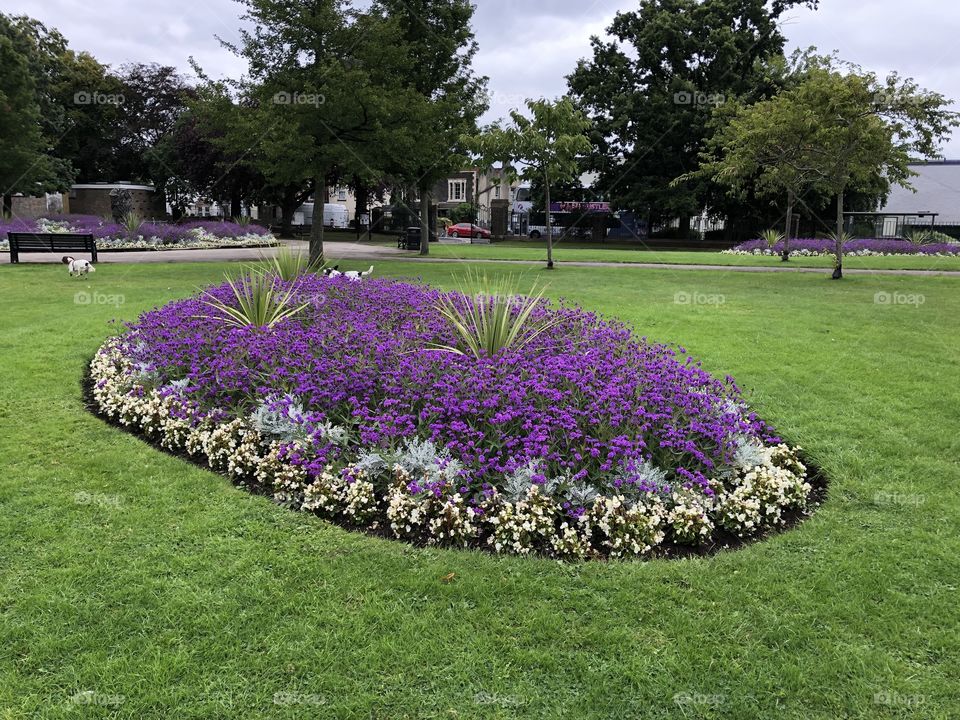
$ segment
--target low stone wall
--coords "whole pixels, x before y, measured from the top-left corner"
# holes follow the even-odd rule
[[[35,218],[50,214],[65,214],[70,212],[69,197],[63,194],[61,207],[56,207],[56,196],[51,196],[52,204],[46,196],[32,197],[16,196],[12,197],[11,211],[14,218]]]

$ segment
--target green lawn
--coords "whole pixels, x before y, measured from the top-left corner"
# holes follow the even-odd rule
[[[574,241],[560,241],[555,246],[555,261],[560,262],[592,262],[725,265],[780,267],[786,265],[776,257],[733,255],[712,251],[645,250],[622,243],[592,244]],[[545,242],[539,241],[518,241],[495,242],[490,245],[448,245],[432,244],[430,250],[434,257],[471,259],[544,261],[546,256]],[[897,256],[885,257],[851,257],[845,259],[845,267],[851,269],[898,269],[960,271],[960,256],[950,257]],[[801,267],[833,268],[833,260],[829,257],[794,257],[788,264]]]
[[[581,564],[424,549],[354,534],[309,516],[291,513],[104,424],[83,410],[79,383],[85,364],[117,318],[126,319],[223,276],[221,264],[152,264],[148,266],[103,265],[89,280],[71,281],[61,266],[0,266],[0,368],[0,459],[0,719],[16,718],[602,718],[952,718],[960,705],[960,492],[960,382],[960,284],[956,279],[855,276],[836,283],[818,274],[764,275],[664,270],[560,268],[549,276],[550,293],[621,318],[652,339],[680,341],[713,372],[734,374],[759,412],[807,451],[832,479],[828,502],[803,526],[745,549],[705,559]],[[379,262],[377,272],[449,285],[455,266]],[[877,304],[877,292],[906,303]]]

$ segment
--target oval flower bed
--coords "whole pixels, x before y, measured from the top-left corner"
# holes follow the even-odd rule
[[[482,548],[503,552],[576,558],[704,551],[773,529],[802,514],[813,489],[797,453],[746,407],[732,378],[717,380],[679,349],[636,339],[626,327],[575,307],[536,302],[526,327],[550,329],[494,354],[464,354],[439,348],[460,342],[440,304],[497,303],[400,282],[305,275],[291,283],[273,282],[292,291],[303,310],[269,327],[233,326],[218,316],[210,301],[236,302],[229,284],[146,313],[102,346],[91,363],[91,397],[99,413],[169,449],[201,460],[248,488],[271,495],[279,503],[358,528],[417,543]]]
[[[253,224],[240,224],[233,222],[209,221],[197,221],[181,224],[162,224],[143,222],[134,230],[110,220],[88,215],[68,215],[32,220],[0,220],[0,250],[9,250],[8,232],[69,233],[88,233],[93,235],[99,251],[122,250],[154,250],[203,249],[270,246],[278,244],[269,229]]]

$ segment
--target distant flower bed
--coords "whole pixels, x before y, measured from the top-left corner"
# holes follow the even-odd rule
[[[866,256],[915,255],[938,255],[951,256],[960,255],[960,241],[920,243],[916,243],[909,240],[885,239],[855,239],[844,244],[844,255]],[[810,256],[833,255],[835,246],[833,240],[814,238],[800,238],[790,240],[789,247],[791,256]],[[743,243],[723,252],[727,254],[748,255],[782,255],[784,243],[779,242],[771,249],[763,239],[755,239]]]
[[[440,307],[497,302],[400,282],[303,276],[289,283],[273,280],[279,292],[291,291],[302,311],[268,326],[237,326],[217,314],[217,303],[235,304],[234,289],[227,284],[147,312],[99,350],[91,364],[92,397],[101,414],[173,450],[202,460],[240,484],[272,496],[279,503],[345,524],[421,544],[484,548],[499,552],[571,558],[639,556],[686,548],[707,549],[779,527],[806,508],[812,487],[796,449],[786,445],[746,406],[733,379],[716,380],[682,350],[636,338],[627,327],[576,307],[536,302],[527,327],[550,327],[522,344],[475,355],[455,351],[461,339]]]
[[[239,224],[234,222],[200,221],[181,224],[158,224],[146,222],[133,229],[99,217],[83,215],[69,215],[31,220],[0,220],[0,250],[9,250],[7,232],[74,233],[88,233],[93,235],[99,250],[122,250],[133,249],[152,250],[260,246],[276,243],[275,239],[268,229],[254,224]]]

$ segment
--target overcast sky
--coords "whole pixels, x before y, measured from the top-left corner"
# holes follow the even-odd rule
[[[2,10],[9,14],[28,14],[58,28],[76,50],[88,50],[103,63],[117,65],[134,60],[173,65],[189,73],[188,57],[192,56],[213,76],[240,76],[246,67],[219,44],[214,36],[236,41],[240,6],[232,0],[164,0],[158,3],[123,0],[4,0]],[[782,20],[790,49],[815,45],[822,51],[838,50],[841,57],[882,74],[894,69],[917,80],[923,86],[960,101],[960,53],[956,52],[960,30],[960,6],[949,0],[822,0],[820,11],[790,10]],[[589,50],[589,36],[603,33],[616,11],[637,8],[637,0],[479,0],[474,24],[480,49],[474,65],[479,73],[489,76],[493,102],[485,121],[502,116],[528,96],[558,96],[566,90],[564,77]],[[943,154],[952,159],[960,159],[960,135],[946,144]]]

